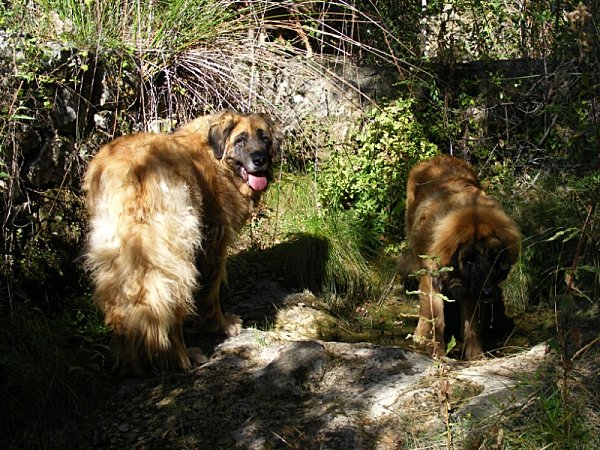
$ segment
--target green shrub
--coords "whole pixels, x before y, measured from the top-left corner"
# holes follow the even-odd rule
[[[379,234],[396,236],[401,233],[404,211],[406,184],[409,169],[420,160],[435,155],[438,151],[437,147],[424,139],[422,129],[412,113],[412,99],[399,99],[378,110],[373,110],[368,116],[363,129],[352,137],[350,145],[333,151],[330,159],[324,167],[319,177],[320,197],[324,206],[332,211],[353,210],[358,220]]]

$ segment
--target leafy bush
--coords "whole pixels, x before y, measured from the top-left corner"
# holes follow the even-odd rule
[[[352,209],[357,214],[357,219],[376,232],[385,235],[391,234],[397,236],[403,222],[406,185],[409,169],[420,160],[434,155],[439,151],[435,145],[425,140],[421,126],[415,119],[412,110],[413,100],[399,98],[381,109],[374,110],[368,115],[363,129],[352,137],[350,145],[334,149],[330,159],[323,168],[320,177],[320,197],[324,206],[332,211]]]

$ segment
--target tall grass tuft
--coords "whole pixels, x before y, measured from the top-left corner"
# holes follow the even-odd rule
[[[34,2],[16,0],[11,2],[14,22],[20,24],[24,33],[34,36],[41,41],[52,42],[59,42],[73,46],[80,50],[97,51],[121,50],[125,51],[138,52],[140,57],[146,53],[150,55],[158,53],[170,54],[201,42],[208,42],[224,32],[228,24],[234,24],[231,20],[233,11],[228,7],[234,2],[214,0],[184,0],[162,1],[140,0],[45,0]]]
[[[321,208],[316,191],[318,186],[310,175],[286,175],[268,194],[265,200],[267,206],[275,211],[280,210],[266,227],[270,236],[268,246],[276,246],[283,242],[288,243],[283,247],[292,251],[281,251],[280,260],[275,265],[286,265],[286,277],[292,277],[295,286],[313,289],[323,296],[336,311],[342,314],[351,311],[358,303],[370,300],[378,300],[390,285],[393,276],[392,263],[380,254],[381,246],[377,233],[359,221],[351,211],[329,211]]]
[[[282,105],[276,99],[280,93],[279,80],[273,74],[315,77],[331,76],[341,89],[356,90],[356,86],[347,83],[336,71],[334,62],[346,59],[369,58],[380,63],[404,64],[393,54],[391,42],[401,46],[398,40],[381,25],[377,16],[363,12],[352,2],[338,0],[330,2],[305,1],[295,3],[263,0],[238,1],[232,0],[177,0],[163,1],[141,0],[44,0],[37,2],[15,0],[0,9],[8,28],[29,36],[40,46],[57,43],[90,56],[92,61],[81,64],[87,70],[100,61],[107,61],[104,78],[117,90],[114,96],[125,104],[134,102],[142,107],[142,118],[136,118],[146,129],[151,121],[165,118],[175,121],[185,121],[208,110],[230,108],[242,111],[262,109],[279,116]],[[373,45],[359,38],[368,29],[387,44]],[[132,87],[126,78],[143,83],[139,92],[126,95]],[[286,122],[302,120],[285,116]]]

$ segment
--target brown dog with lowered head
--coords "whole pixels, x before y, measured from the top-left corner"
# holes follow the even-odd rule
[[[247,220],[268,183],[273,158],[280,147],[282,136],[278,126],[266,114],[239,114],[226,111],[196,119],[172,134],[139,133],[118,138],[102,147],[89,165],[84,181],[90,224],[86,253],[86,266],[90,270],[95,290],[94,301],[105,314],[105,322],[114,330],[113,349],[116,364],[122,374],[141,374],[151,369],[187,370],[192,366],[184,341],[182,327],[185,319],[196,313],[204,321],[207,331],[236,335],[241,329],[241,321],[237,316],[222,314],[218,292],[224,280],[228,246]]]
[[[445,354],[445,333],[448,322],[446,316],[451,307],[460,309],[455,316],[460,317],[460,328],[464,343],[464,354],[467,359],[483,358],[482,332],[487,308],[498,302],[502,303],[502,293],[499,285],[505,278],[518,257],[520,246],[520,233],[516,224],[502,209],[499,203],[484,192],[474,171],[467,163],[455,157],[443,155],[416,164],[409,174],[407,186],[406,214],[405,227],[410,249],[408,255],[400,258],[400,271],[405,276],[409,273],[416,273],[419,282],[420,300],[420,316],[414,335],[416,341],[422,345],[432,354],[440,356]],[[497,310],[504,314],[503,304]],[[444,296],[453,302],[444,301]]]

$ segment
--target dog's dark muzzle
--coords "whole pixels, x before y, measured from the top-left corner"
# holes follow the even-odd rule
[[[480,288],[472,289],[471,294],[472,292],[473,297],[477,299],[483,303],[493,303],[502,299],[502,292],[500,287],[496,285],[486,284]]]
[[[248,169],[251,169],[252,172],[267,171],[270,165],[270,157],[269,152],[263,151],[255,151],[251,153],[250,152],[249,157],[250,163]]]

